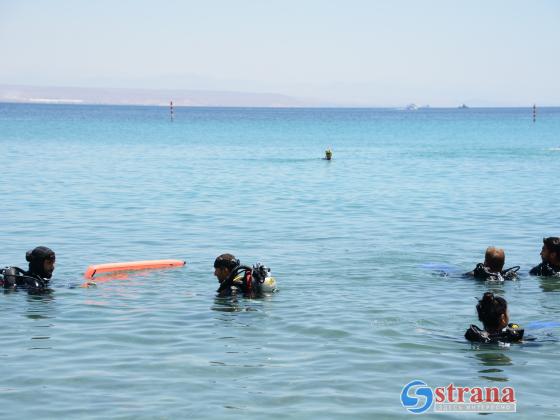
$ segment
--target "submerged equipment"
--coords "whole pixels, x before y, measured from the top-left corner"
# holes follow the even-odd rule
[[[511,322],[509,325],[497,333],[489,333],[488,331],[481,329],[475,325],[471,325],[465,334],[465,338],[470,341],[485,343],[495,343],[500,342],[507,343],[518,342],[523,339],[524,331],[525,330],[518,325]]]
[[[183,266],[186,265],[186,261],[169,259],[167,260],[151,260],[127,262],[113,263],[90,265],[84,273],[84,277],[87,279],[93,279],[94,275],[104,273],[109,273],[125,271],[131,271],[149,269],[159,269]]]
[[[236,260],[237,264],[232,270],[228,276],[220,285],[217,291],[219,293],[224,293],[231,290],[232,287],[239,289],[246,295],[253,295],[263,293],[270,293],[276,291],[276,279],[270,275],[270,268],[258,263],[251,267],[249,266],[239,264],[239,260]]]
[[[483,263],[479,263],[472,272],[466,274],[472,274],[474,278],[483,280],[496,281],[513,280],[517,278],[517,272],[520,268],[520,266],[514,266],[499,272],[493,272],[487,267]]]

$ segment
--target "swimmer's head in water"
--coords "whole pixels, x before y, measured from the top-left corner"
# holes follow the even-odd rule
[[[549,237],[547,238],[543,238],[543,246],[540,254],[543,262],[553,264],[551,265],[560,266],[560,238],[556,237]]]
[[[484,265],[489,268],[491,272],[498,272],[502,271],[505,261],[505,253],[503,249],[498,248],[491,246],[486,249]]]
[[[479,320],[483,323],[485,330],[500,330],[508,325],[509,319],[507,308],[507,303],[504,298],[496,296],[490,292],[486,292],[479,301],[476,307]]]
[[[232,270],[240,264],[238,259],[237,259],[231,254],[225,253],[227,254],[222,254],[215,259],[214,266],[214,274],[217,278],[220,284],[227,279]]]
[[[47,247],[40,246],[31,250],[26,253],[26,259],[29,263],[29,272],[36,274],[46,279],[51,279],[55,266],[56,257],[54,251]]]

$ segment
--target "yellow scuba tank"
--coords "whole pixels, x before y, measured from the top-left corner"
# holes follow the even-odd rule
[[[266,276],[261,286],[261,291],[267,293],[271,293],[277,290],[277,285],[275,277],[270,276]]]
[[[257,281],[257,284],[260,292],[267,293],[271,293],[277,290],[277,283],[275,278],[270,275],[270,268],[266,267],[258,262],[253,268],[254,277]]]

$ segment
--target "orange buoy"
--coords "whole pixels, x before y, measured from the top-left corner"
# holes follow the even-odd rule
[[[168,259],[169,260],[156,260],[136,261],[130,262],[112,263],[92,265],[89,266],[84,274],[85,279],[93,279],[94,275],[102,273],[109,273],[123,271],[130,271],[148,269],[154,269],[176,267],[183,266],[187,263],[185,261]]]

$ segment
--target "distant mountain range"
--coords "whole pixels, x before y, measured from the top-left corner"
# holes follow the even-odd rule
[[[0,85],[0,102],[64,104],[97,104],[120,105],[145,105],[168,106],[171,100],[175,106],[226,107],[297,107],[330,106],[318,101],[306,100],[275,93],[258,93],[203,90],[165,90],[114,88],[53,87],[26,86],[16,85]]]
[[[168,106],[171,100],[175,106],[210,107],[254,107],[285,108],[292,107],[296,108],[313,107],[340,107],[391,108],[407,110],[426,109],[431,105],[416,106],[414,103],[407,106],[399,105],[382,105],[366,102],[353,102],[323,99],[304,98],[275,93],[262,93],[220,90],[170,89],[103,88],[69,87],[14,85],[0,85],[0,102],[21,103],[66,104],[144,105],[159,106]],[[516,106],[472,99],[468,105],[453,105],[435,106],[445,108],[468,108],[472,105],[479,107],[516,107]]]

